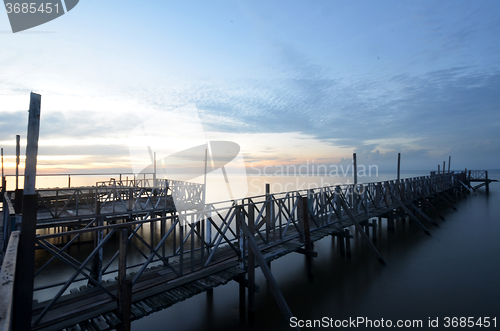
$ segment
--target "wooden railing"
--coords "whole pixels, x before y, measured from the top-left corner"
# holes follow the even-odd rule
[[[400,208],[412,208],[412,201],[457,187],[464,173],[420,177],[363,184],[335,186],[258,196],[237,201],[231,201],[203,205],[199,210],[183,213],[164,213],[159,217],[149,214],[135,218],[133,209],[128,218],[121,223],[104,225],[105,214],[93,216],[84,229],[36,236],[36,248],[46,251],[51,257],[37,267],[35,274],[35,299],[40,295],[34,326],[43,325],[47,315],[64,295],[87,284],[92,286],[93,290],[103,294],[112,302],[116,302],[118,296],[115,278],[127,273],[131,275],[131,287],[136,288],[143,277],[150,276],[154,269],[161,268],[173,278],[180,278],[196,271],[214,266],[222,260],[233,259],[243,264],[248,255],[248,248],[244,243],[244,229],[251,229],[251,234],[260,249],[296,238],[304,231],[299,222],[299,208],[301,197],[307,197],[307,212],[310,218],[309,225],[311,231],[335,224],[340,227],[357,224],[356,218],[368,219],[373,213]],[[57,279],[39,277],[58,260],[58,273],[67,276]],[[81,240],[93,238],[93,249],[86,255],[78,255]],[[127,248],[136,255],[126,263],[119,262]],[[113,237],[117,233],[125,238],[117,245]],[[193,196],[199,197],[200,187],[193,186]],[[166,183],[163,189],[177,187]],[[426,233],[426,228],[419,222]]]

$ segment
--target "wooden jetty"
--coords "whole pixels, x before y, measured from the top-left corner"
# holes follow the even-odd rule
[[[453,205],[459,198],[470,193],[470,172],[451,173],[364,184],[355,184],[273,194],[269,193],[269,185],[265,195],[214,204],[203,204],[203,185],[164,180],[146,181],[118,181],[102,182],[93,187],[37,190],[37,232],[32,250],[44,254],[43,260],[37,262],[28,280],[19,280],[27,261],[20,261],[12,268],[12,253],[8,260],[11,266],[1,272],[11,276],[14,286],[23,286],[19,282],[32,282],[34,301],[22,302],[23,311],[17,311],[11,301],[7,306],[15,308],[0,314],[23,314],[31,309],[30,330],[91,330],[130,329],[130,321],[170,306],[197,294],[232,281],[239,282],[240,309],[252,319],[255,309],[255,267],[261,268],[286,319],[292,315],[269,269],[271,261],[292,252],[305,254],[309,262],[308,272],[312,274],[313,243],[326,236],[336,236],[341,255],[350,256],[352,231],[357,231],[367,247],[383,265],[384,260],[375,246],[377,219],[385,218],[388,227],[393,228],[396,222],[409,218],[429,234],[425,222],[434,222],[426,212],[438,213],[436,204]],[[3,230],[14,230],[19,216],[9,210],[16,204],[14,192],[4,192]],[[13,234],[5,251],[15,252],[18,242]],[[43,277],[52,267],[62,271],[60,277]],[[173,202],[173,195],[179,196],[179,209]],[[11,282],[6,288],[13,292]]]
[[[317,256],[312,243],[326,236],[336,236],[341,255],[350,256],[351,231],[355,230],[381,264],[386,264],[375,246],[377,219],[385,218],[388,228],[394,228],[395,223],[409,218],[430,235],[423,221],[435,222],[425,214],[429,210],[440,216],[435,206],[441,203],[451,206],[461,197],[482,186],[488,188],[491,181],[486,172],[452,172],[442,173],[400,180],[398,159],[398,180],[359,184],[355,175],[354,184],[271,194],[267,185],[265,195],[213,204],[205,204],[204,185],[166,180],[118,181],[101,182],[92,187],[36,190],[35,185],[41,96],[31,92],[28,130],[24,189],[8,192],[2,177],[2,251],[5,255],[0,276],[0,331],[57,330],[130,330],[131,321],[231,281],[239,282],[240,313],[250,319],[255,318],[255,268],[260,267],[287,322],[293,316],[270,270],[271,261],[289,253],[296,252],[306,255],[308,274],[312,274],[312,259]],[[472,188],[470,182],[484,182]]]

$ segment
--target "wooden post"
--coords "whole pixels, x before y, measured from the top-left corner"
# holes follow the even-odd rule
[[[16,191],[19,187],[18,186],[19,177],[19,173],[20,155],[20,135],[16,135]]]
[[[71,175],[68,175],[68,188],[72,187],[71,186]]]
[[[485,171],[485,178],[486,188],[486,192],[489,192],[489,182],[488,175],[488,171]]]
[[[156,152],[154,152],[154,163],[153,168],[154,166],[153,179],[153,187],[156,187]]]
[[[266,233],[266,240],[268,244],[270,242],[271,222],[271,205],[270,188],[270,184],[266,182],[265,189],[266,193],[265,197],[266,201],[265,213]]]
[[[371,224],[372,230],[372,241],[375,242],[377,241],[377,221],[374,219],[373,219]]]
[[[452,172],[450,171],[451,163],[451,156],[449,156],[448,169],[448,173]]]
[[[22,220],[21,227],[21,234],[17,259],[14,308],[14,330],[23,331],[27,331],[31,329],[31,318],[25,318],[32,315],[33,290],[34,286],[34,269],[35,253],[36,231],[37,211],[38,197],[35,190],[36,178],[36,168],[37,160],[40,117],[41,95],[31,92],[27,137],[25,177]]]
[[[243,269],[244,267],[245,245],[245,239],[241,223],[244,222],[243,206],[236,206],[236,233],[238,236],[238,242],[239,254],[238,259],[240,262],[240,268]],[[241,321],[245,320],[245,313],[246,305],[245,301],[246,299],[246,295],[245,276],[243,275],[235,279],[239,284],[239,307],[240,319]]]
[[[2,178],[4,178],[4,152],[2,147],[1,150],[1,160],[2,174]]]
[[[443,161],[443,176],[445,173],[445,161]]]
[[[128,197],[129,198],[128,203],[128,210],[131,211],[133,210],[134,202],[134,190],[133,188],[129,188]]]
[[[397,173],[397,179],[399,185],[400,177],[400,165],[401,157],[401,153],[398,153],[398,158]]]
[[[357,193],[357,182],[358,184],[357,175],[357,160],[356,153],[353,153],[353,181],[354,179],[353,190],[351,196],[352,202],[351,206],[352,206],[355,212],[356,214],[358,210],[358,196],[356,195]]]
[[[119,235],[119,259],[118,282],[118,309],[119,317],[122,322],[118,327],[119,331],[130,331],[131,327],[131,323],[130,318],[131,314],[132,294],[132,283],[130,280],[126,281],[127,255],[127,251],[128,229],[122,229],[118,231]]]
[[[312,269],[312,258],[311,254],[313,250],[311,241],[310,236],[309,215],[308,208],[308,196],[300,196],[298,204],[298,214],[299,228],[301,231],[300,237],[304,243],[304,247],[305,251],[308,277],[311,279],[313,274]]]
[[[392,210],[388,212],[387,217],[387,227],[389,230],[393,230],[395,229],[394,222],[394,215]]]
[[[253,233],[249,229],[249,228],[244,222],[240,225],[248,239],[248,249],[253,251],[255,256],[257,259],[261,268],[262,272],[267,280],[271,290],[281,311],[287,322],[289,322],[294,315],[291,312],[269,268],[268,268],[264,258],[257,245]],[[297,325],[296,330],[301,330]]]
[[[247,260],[248,269],[248,315],[250,323],[254,323],[255,319],[255,255],[253,250],[248,249],[248,262]],[[249,236],[251,235],[253,239],[255,231],[255,216],[254,203],[249,204],[248,215],[248,220]]]
[[[356,153],[353,153],[353,170],[354,184],[356,187],[357,183],[357,162]]]
[[[440,175],[440,165],[438,165],[438,175]]]
[[[23,194],[23,190],[21,189],[16,189],[15,192],[15,198],[14,209],[16,213],[17,214],[21,214],[22,210]]]
[[[100,283],[102,279],[102,273],[103,251],[102,247],[94,257],[92,272],[92,276]],[[100,216],[100,201],[96,199],[95,204],[95,214],[96,218],[95,227],[99,227],[104,225],[103,217]],[[103,239],[103,230],[97,230],[94,235],[94,249],[97,248]],[[89,280],[90,286],[92,284]]]
[[[346,250],[346,254],[347,258],[350,258],[351,256],[351,249],[350,238],[351,238],[349,229],[344,229],[344,234]]]
[[[344,239],[344,235],[343,237],[344,232],[342,230],[338,233],[337,234],[337,238],[338,246],[340,254],[341,257],[345,257],[345,250]]]

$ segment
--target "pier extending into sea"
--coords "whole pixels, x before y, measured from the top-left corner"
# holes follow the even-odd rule
[[[203,185],[178,181],[151,179],[100,182],[91,187],[76,187],[36,190],[36,235],[30,248],[39,259],[34,266],[28,266],[33,272],[26,277],[26,261],[20,260],[18,251],[21,232],[17,230],[24,219],[14,207],[23,208],[16,191],[3,191],[3,238],[8,238],[4,246],[5,255],[1,280],[10,279],[10,295],[2,296],[4,310],[9,306],[15,324],[16,316],[27,319],[28,306],[32,305],[30,330],[90,329],[103,330],[130,328],[130,321],[170,306],[197,294],[232,281],[239,282],[240,313],[251,319],[255,318],[255,268],[260,266],[286,319],[291,318],[292,314],[273,277],[270,267],[271,261],[289,253],[303,253],[308,259],[308,273],[312,274],[312,260],[317,254],[314,250],[314,242],[326,236],[335,236],[340,254],[349,258],[353,231],[357,231],[374,257],[384,264],[384,260],[376,248],[378,226],[395,227],[395,223],[408,219],[418,224],[425,233],[431,234],[427,226],[436,222],[428,214],[440,216],[436,205],[443,204],[451,207],[480,186],[486,186],[487,171],[464,171],[373,183],[344,185],[272,194],[268,185],[266,195],[205,205]],[[16,302],[18,295],[13,299],[16,287],[26,288],[24,281],[34,285],[28,302]],[[43,278],[44,272],[50,272],[51,268],[59,268],[64,277]],[[173,196],[182,197],[176,207],[173,202]],[[475,187],[470,184],[484,181]],[[2,285],[2,291],[9,287]]]
[[[6,187],[5,177],[2,178],[2,205],[0,245],[3,260],[0,278],[0,331],[55,330],[130,330],[131,321],[168,307],[202,292],[212,293],[213,288],[235,280],[239,285],[239,302],[241,318],[250,321],[255,320],[256,291],[255,270],[260,267],[287,323],[293,315],[271,271],[272,261],[292,252],[306,255],[308,276],[313,274],[312,261],[318,254],[314,249],[314,242],[326,236],[334,236],[340,255],[350,258],[354,231],[381,264],[386,264],[377,247],[377,227],[395,228],[397,222],[413,221],[429,236],[428,224],[437,224],[431,213],[444,220],[436,206],[442,204],[452,208],[459,200],[484,186],[487,191],[491,182],[486,171],[455,171],[445,170],[425,176],[401,179],[399,173],[396,180],[357,184],[356,171],[353,184],[277,193],[271,193],[267,183],[265,195],[215,203],[205,203],[205,185],[157,178],[111,179],[91,186],[41,189],[35,188],[40,108],[40,95],[32,93],[29,117],[24,188],[10,191]]]

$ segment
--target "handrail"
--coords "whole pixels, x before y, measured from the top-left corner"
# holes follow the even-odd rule
[[[3,199],[3,239],[4,247],[2,247],[3,251],[5,251],[7,247],[8,241],[8,239],[12,230],[12,226],[14,225],[15,227],[15,220],[14,223],[15,217],[15,211],[11,201],[9,197],[8,192],[4,192]]]
[[[0,331],[12,331],[12,321],[13,301],[14,297],[13,296],[17,255],[20,233],[19,231],[13,231],[10,236],[6,252],[0,273]]]

